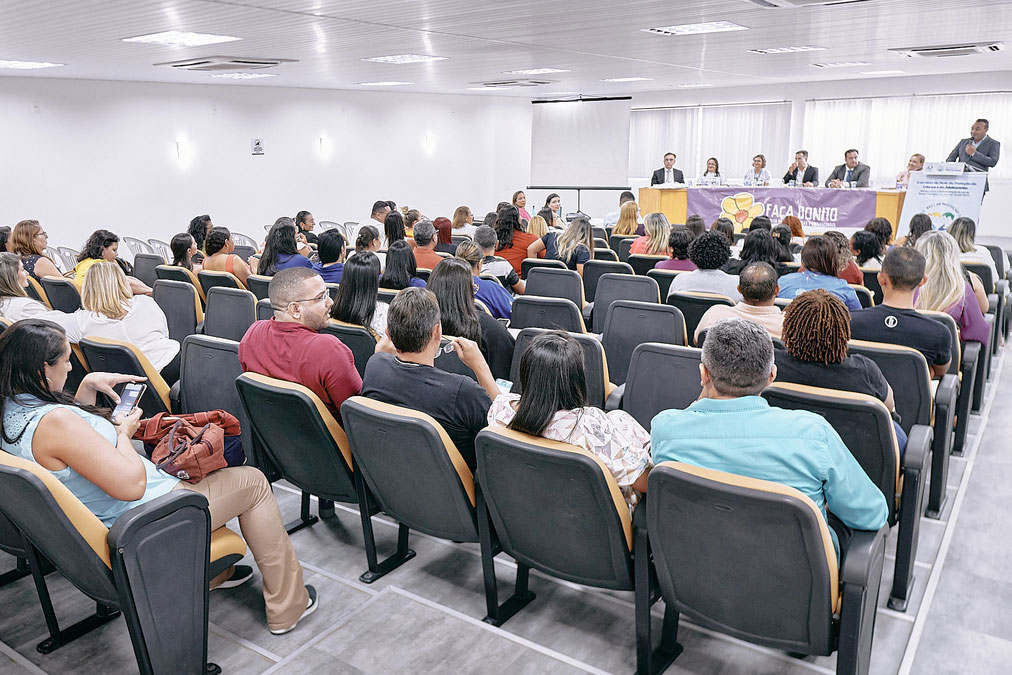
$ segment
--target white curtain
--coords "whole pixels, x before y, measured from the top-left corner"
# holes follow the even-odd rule
[[[662,166],[662,154],[669,151],[675,152],[678,158],[675,166],[683,171],[686,179],[698,179],[705,170],[706,159],[711,156],[718,159],[722,176],[732,180],[741,180],[751,165],[752,156],[764,153],[770,173],[778,180],[788,165],[791,107],[789,103],[705,106],[633,110],[631,117],[629,175],[632,180],[649,178],[653,170]]]
[[[819,167],[823,182],[835,165],[842,164],[844,151],[850,148],[859,149],[861,161],[871,167],[873,182],[880,186],[893,186],[897,174],[905,169],[909,156],[915,153],[923,154],[929,162],[944,161],[959,140],[968,137],[971,124],[978,118],[989,119],[993,128],[1007,128],[1007,122],[1012,119],[1012,93],[987,93],[806,101],[803,142],[810,154],[810,161]],[[1012,180],[1012,162],[1001,161],[989,172],[992,184]]]

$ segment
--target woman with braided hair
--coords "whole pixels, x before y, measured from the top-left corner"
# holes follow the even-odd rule
[[[787,350],[775,349],[776,381],[828,388],[869,395],[881,400],[890,411],[894,411],[893,391],[875,362],[861,354],[848,354],[848,343],[851,336],[849,311],[840,299],[825,289],[816,289],[801,294],[786,307],[783,314],[782,340]],[[906,442],[906,434],[893,419],[902,457]]]

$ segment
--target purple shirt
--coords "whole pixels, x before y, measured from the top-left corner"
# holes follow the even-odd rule
[[[658,262],[654,267],[655,269],[670,270],[689,271],[696,270],[697,266],[690,259],[679,260],[674,258]]]
[[[988,343],[988,326],[981,311],[970,281],[964,281],[964,295],[962,300],[945,309],[946,313],[953,317],[959,328],[960,337],[961,341],[975,341],[983,343]],[[916,304],[919,294],[919,289],[915,289],[914,300]]]

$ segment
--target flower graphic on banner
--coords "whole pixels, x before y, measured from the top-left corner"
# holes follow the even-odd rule
[[[765,206],[760,203],[754,203],[754,196],[750,193],[742,192],[724,198],[721,202],[722,213],[719,215],[734,222],[736,232],[741,232],[749,226],[754,218],[765,213]]]

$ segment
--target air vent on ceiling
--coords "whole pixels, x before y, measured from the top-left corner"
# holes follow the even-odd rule
[[[532,87],[544,85],[553,84],[555,81],[528,79],[512,79],[510,80],[503,80],[483,82],[471,83],[488,88],[505,88]]]
[[[743,0],[748,3],[764,8],[793,8],[852,4],[868,2],[872,0]]]
[[[983,43],[924,47],[920,47],[897,49],[890,49],[889,51],[902,56],[911,57],[929,57],[933,58],[942,57],[963,56],[977,54],[984,54],[1003,50],[1005,45],[1001,42],[984,42]]]
[[[154,64],[156,66],[166,66],[174,69],[204,72],[219,72],[240,71],[261,70],[276,67],[283,63],[298,62],[293,59],[244,58],[240,57],[209,56],[177,61]]]

